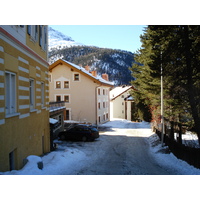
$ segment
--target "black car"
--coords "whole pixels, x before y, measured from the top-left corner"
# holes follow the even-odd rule
[[[58,137],[62,140],[74,140],[89,141],[93,141],[97,138],[99,137],[99,131],[95,128],[91,126],[87,125],[77,125],[72,128],[69,128],[71,129],[59,133]]]

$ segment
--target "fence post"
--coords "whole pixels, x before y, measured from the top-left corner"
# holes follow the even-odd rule
[[[182,143],[182,126],[179,122],[178,124],[179,130],[179,136],[178,141],[181,145]]]

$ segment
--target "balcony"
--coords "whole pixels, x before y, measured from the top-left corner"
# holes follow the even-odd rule
[[[65,106],[65,102],[63,101],[59,102],[49,102],[49,111],[52,112],[61,110],[67,108]]]

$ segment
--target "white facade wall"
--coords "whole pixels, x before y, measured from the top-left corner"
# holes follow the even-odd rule
[[[84,73],[70,65],[62,60],[62,64],[59,64],[55,67],[51,69],[49,74],[50,76],[50,81],[49,86],[50,90],[49,93],[50,101],[57,101],[57,96],[60,96],[60,101],[65,101],[65,96],[68,96],[69,101],[65,103],[66,109],[69,116],[69,120],[72,120],[81,122],[85,122],[95,124],[100,124],[104,122],[109,121],[110,117],[109,94],[109,90],[111,86],[109,86],[99,83],[94,79],[89,77]],[[77,81],[74,80],[74,76],[79,73],[79,80]],[[69,88],[64,88],[64,84],[67,80],[69,84]],[[60,88],[56,88],[56,84],[58,81],[61,85]]]
[[[111,99],[110,104],[110,114],[111,118],[117,118],[131,120],[131,101],[125,101],[124,99],[130,95],[130,90],[132,89],[130,89],[126,91],[117,96],[114,97],[116,98]]]

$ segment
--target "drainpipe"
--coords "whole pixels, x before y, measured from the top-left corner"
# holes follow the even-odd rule
[[[101,84],[95,87],[95,110],[96,122],[97,130],[98,128],[98,105],[97,101],[98,97],[97,99],[98,93],[98,88],[102,86],[102,84]]]

